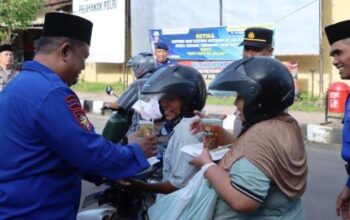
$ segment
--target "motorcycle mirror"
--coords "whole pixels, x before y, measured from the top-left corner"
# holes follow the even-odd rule
[[[112,87],[113,86],[108,85],[105,90],[108,95],[114,95],[114,91]]]

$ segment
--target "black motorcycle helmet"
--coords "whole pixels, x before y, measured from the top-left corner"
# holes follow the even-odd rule
[[[282,63],[275,59],[267,57],[252,57],[239,60],[226,67],[215,79],[209,86],[209,91],[213,90],[214,95],[216,90],[237,92],[244,100],[244,107],[243,112],[247,122],[251,125],[260,121],[268,119],[280,114],[288,107],[293,104],[295,95],[294,90],[294,83],[291,75],[288,69]]]
[[[181,113],[183,117],[190,117],[194,116],[193,111],[196,110],[202,110],[205,105],[207,95],[205,82],[202,76],[198,71],[193,68],[186,66],[174,65],[176,66],[167,67],[163,68],[159,71],[156,71],[151,77],[145,84],[141,92],[143,96],[144,95],[161,94],[164,96],[178,96],[182,101],[182,108]]]
[[[147,73],[152,72],[156,69],[156,61],[153,56],[153,54],[147,52],[143,52],[133,57],[127,62],[127,66],[132,68],[134,75],[138,80],[140,78]]]

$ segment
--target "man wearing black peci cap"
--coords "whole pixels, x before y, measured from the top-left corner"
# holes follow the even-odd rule
[[[244,46],[243,53],[243,57],[262,56],[272,56],[273,50],[273,31],[269,29],[257,27],[250,27],[252,28],[247,28],[244,33],[244,38],[240,45],[240,46]]]
[[[339,22],[325,27],[325,31],[330,45],[331,47],[330,54],[333,58],[332,64],[338,69],[341,79],[350,79],[350,19],[345,21]],[[350,100],[348,95],[345,107],[344,119],[344,123],[342,137],[342,150],[341,154],[346,163],[345,167],[347,172],[348,178],[346,184],[337,199],[336,208],[337,215],[340,216],[342,211],[344,217],[344,214],[347,220],[350,216],[349,212],[350,202]]]
[[[16,76],[17,73],[18,72],[13,69],[12,70],[13,60],[13,54],[11,45],[7,44],[2,44],[4,45],[0,45],[0,91],[2,91],[7,84]]]
[[[154,53],[157,63],[157,69],[167,66],[172,66],[176,64],[177,63],[173,60],[171,60],[168,58],[169,52],[169,48],[167,44],[161,41],[159,41],[154,44],[155,52]]]
[[[129,177],[149,167],[149,163],[145,158],[155,154],[155,138],[151,137],[140,140],[136,143],[125,146],[118,145],[108,141],[96,133],[80,104],[80,100],[69,87],[77,82],[78,77],[85,64],[85,60],[89,55],[89,47],[92,30],[92,22],[77,16],[61,13],[46,13],[42,35],[37,44],[37,50],[33,61],[25,63],[21,72],[0,94],[0,219],[75,219],[79,205],[82,178],[96,182],[102,182],[102,177],[112,180]]]

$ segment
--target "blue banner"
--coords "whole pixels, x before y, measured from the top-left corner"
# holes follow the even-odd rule
[[[238,45],[243,41],[245,27],[236,27],[225,26],[221,27],[202,28],[180,29],[153,29],[149,31],[149,36],[152,48],[153,51],[154,43],[161,41],[167,44],[169,48],[169,58],[177,60],[236,60],[242,58],[242,50],[243,48]]]

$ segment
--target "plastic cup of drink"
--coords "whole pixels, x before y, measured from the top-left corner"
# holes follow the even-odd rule
[[[139,123],[139,128],[137,134],[138,137],[145,137],[152,136],[154,132],[154,126],[153,122],[144,120],[140,120]]]
[[[213,149],[218,147],[218,143],[221,130],[221,128],[223,125],[223,120],[219,118],[202,118],[201,120],[203,124],[204,128],[204,131],[203,144],[205,148]]]

